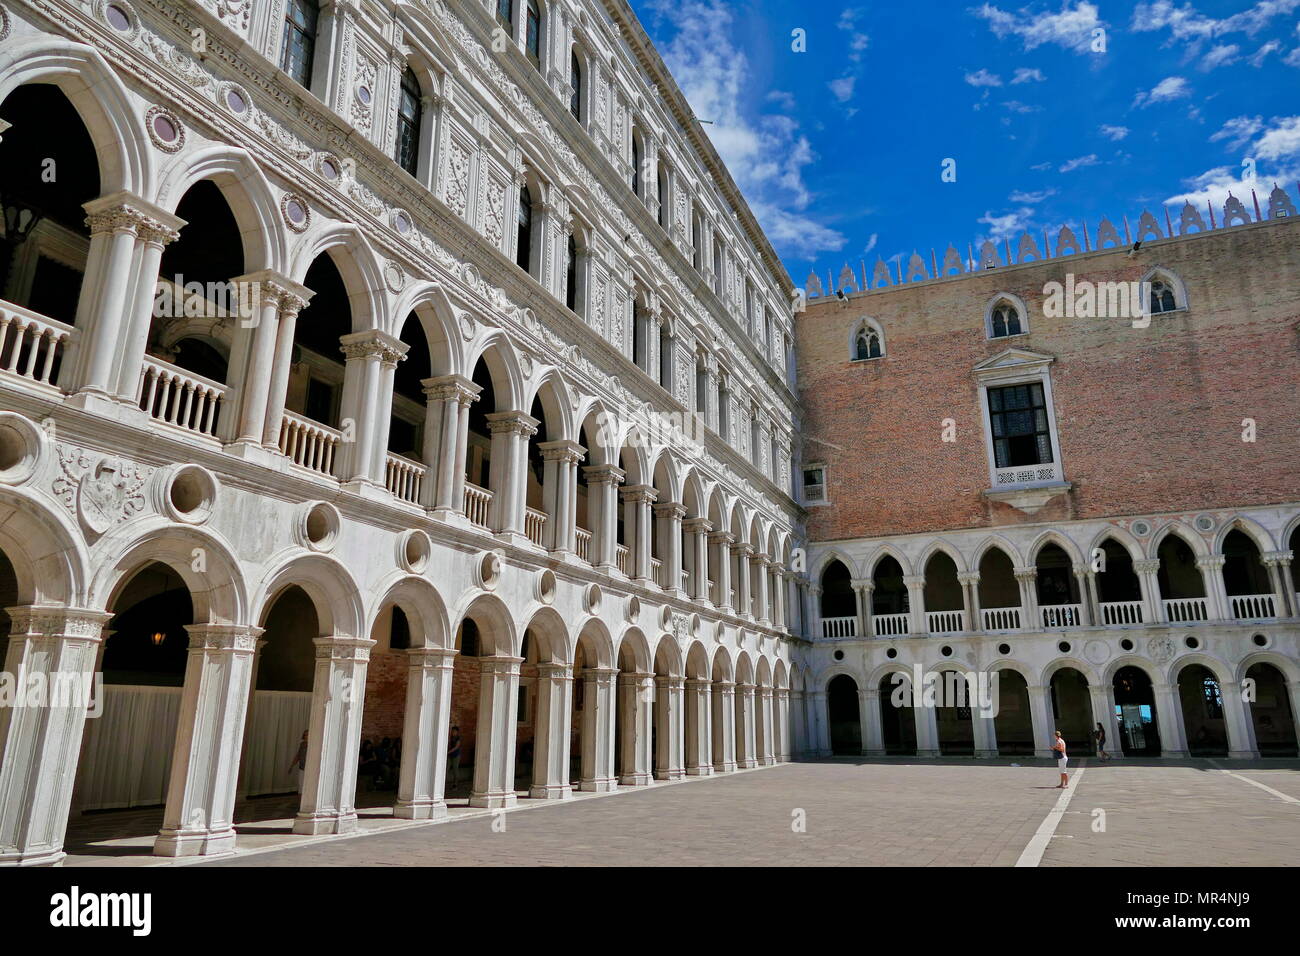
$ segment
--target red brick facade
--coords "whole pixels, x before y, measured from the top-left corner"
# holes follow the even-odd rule
[[[814,299],[796,321],[799,386],[806,409],[803,462],[826,464],[829,506],[809,508],[808,538],[820,541],[986,526],[1300,501],[1300,221],[1292,217],[1147,243],[1130,259],[1127,249],[1110,249],[853,294],[846,300]],[[1032,516],[983,494],[990,486],[984,418],[973,368],[1011,347],[1048,355],[1061,464],[1072,488]],[[1053,281],[1138,281],[1155,265],[1171,270],[1185,286],[1188,307],[1135,329],[1130,319],[1047,318],[1044,314],[1044,285]],[[989,340],[985,331],[985,307],[998,292],[1022,298],[1028,310],[1028,334]],[[871,317],[883,331],[885,354],[881,359],[850,362],[850,333],[860,317]],[[1256,422],[1256,441],[1243,442],[1243,418]],[[945,418],[956,424],[956,442],[942,441]]]

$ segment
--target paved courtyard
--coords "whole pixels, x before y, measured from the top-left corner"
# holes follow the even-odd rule
[[[1067,799],[1056,789],[1054,769],[1045,761],[911,761],[896,759],[791,764],[727,776],[545,805],[522,801],[529,808],[500,815],[482,814],[442,823],[251,852],[201,865],[223,866],[654,865],[995,865],[1087,866],[1092,865],[1293,865],[1300,857],[1300,761],[1080,761]],[[796,833],[796,811],[801,811],[807,828]]]

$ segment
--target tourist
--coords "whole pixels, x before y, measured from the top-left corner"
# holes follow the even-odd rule
[[[1098,721],[1094,734],[1096,745],[1097,753],[1100,759],[1104,761],[1109,759],[1109,755],[1105,751],[1106,733],[1102,724]]]
[[[308,730],[304,730],[299,745],[298,749],[291,763],[291,770],[296,769],[297,791],[301,793],[303,788],[303,782],[307,756],[308,744]]]
[[[1061,789],[1068,787],[1068,776],[1067,769],[1068,759],[1066,749],[1066,744],[1059,730],[1055,730],[1055,738],[1052,748],[1056,753],[1056,757],[1060,774],[1060,782],[1056,788]]]
[[[461,737],[459,727],[454,725],[451,729],[448,745],[448,772],[452,779],[453,786],[458,786],[460,781]]]

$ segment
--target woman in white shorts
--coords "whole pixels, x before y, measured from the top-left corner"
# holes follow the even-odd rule
[[[1055,738],[1052,748],[1055,752],[1060,776],[1060,782],[1056,788],[1066,788],[1068,785],[1068,775],[1067,770],[1068,758],[1066,750],[1066,745],[1059,730],[1055,730]]]

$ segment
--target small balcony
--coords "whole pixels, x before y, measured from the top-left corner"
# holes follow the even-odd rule
[[[488,529],[488,519],[493,493],[467,481],[464,486],[464,509],[467,519],[475,526],[484,530]]]
[[[1162,600],[1165,621],[1172,623],[1184,623],[1205,622],[1209,620],[1208,605],[1207,599],[1203,597],[1196,598],[1179,598]]]
[[[822,637],[827,638],[850,638],[856,636],[857,620],[853,615],[845,617],[836,617],[822,618]]]
[[[910,616],[906,611],[902,613],[882,614],[872,616],[872,620],[874,631],[877,637],[906,636],[909,632],[910,624],[909,620]]]
[[[1100,606],[1102,618],[1102,624],[1108,626],[1139,625],[1145,622],[1142,601],[1123,601],[1121,602],[1101,602]]]
[[[963,611],[938,611],[926,612],[927,631],[931,634],[940,634],[957,633],[964,630]]]
[[[1057,628],[1078,627],[1082,625],[1082,611],[1081,604],[1065,604],[1040,606],[1040,612],[1043,628]]]
[[[421,503],[423,487],[427,469],[424,465],[402,456],[391,453],[387,455],[385,481],[387,489],[398,499],[417,505]]]

